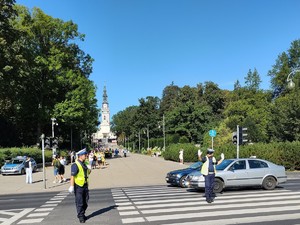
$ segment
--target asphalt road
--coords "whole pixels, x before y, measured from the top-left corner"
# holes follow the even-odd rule
[[[281,225],[293,225],[300,224],[300,179],[293,179],[271,191],[266,191],[259,188],[243,189],[230,189],[225,191],[217,196],[214,203],[208,204],[202,196],[203,192],[199,192],[188,189],[177,188],[164,185],[116,188],[108,189],[94,189],[90,191],[90,197],[89,206],[87,212],[88,219],[85,224],[97,225],[101,224],[111,225],[132,224],[141,225],[145,224],[158,225],[197,225],[205,223],[209,225],[230,224]],[[38,193],[11,195],[4,195],[0,196],[0,225],[19,224],[31,224],[52,225],[79,224],[76,215],[74,196],[65,191],[58,192]]]

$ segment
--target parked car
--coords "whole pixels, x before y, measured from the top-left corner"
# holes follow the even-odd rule
[[[241,158],[239,159],[226,159],[220,164],[216,166],[217,173],[215,179],[214,192],[221,192],[224,188],[231,187],[252,187],[259,186],[267,190],[275,189],[276,186],[287,181],[287,177],[286,172],[284,167],[265,160],[253,158]],[[200,189],[205,187],[205,183],[203,175],[198,171],[194,171],[187,176],[185,180],[185,185],[192,188]]]
[[[1,173],[2,175],[15,174],[25,174],[25,166],[26,156],[18,156],[7,162],[1,167]],[[36,161],[32,158],[31,159],[31,163],[32,165],[33,171],[34,173],[37,169],[37,165]]]
[[[188,168],[172,171],[167,174],[165,180],[166,178],[166,182],[174,186],[187,187],[184,182],[185,179],[188,174],[194,171],[200,171],[201,165],[202,167],[202,162],[196,162],[188,167]]]

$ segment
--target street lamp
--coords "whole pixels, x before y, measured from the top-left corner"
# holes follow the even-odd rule
[[[293,89],[295,86],[295,84],[290,76],[294,75],[296,72],[300,72],[300,69],[298,68],[295,69],[291,72],[289,74],[287,78],[288,86],[289,89]]]
[[[58,123],[56,123],[56,118],[51,118],[52,124],[52,135],[53,141],[55,136],[54,133],[54,125],[58,126]],[[52,148],[52,152],[54,156],[56,151],[56,150],[53,144]]]
[[[163,127],[163,139],[164,145],[163,150],[165,150],[166,146],[166,142],[165,127],[165,117],[163,113],[162,129]],[[159,128],[161,128],[161,125],[160,126],[159,124]],[[158,123],[160,124],[162,122]]]

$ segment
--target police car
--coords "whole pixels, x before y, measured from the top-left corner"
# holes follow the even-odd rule
[[[2,175],[15,174],[25,174],[25,168],[26,156],[18,156],[5,163],[1,168],[1,173]],[[32,158],[31,159],[31,163],[34,173],[37,169],[37,165],[36,161]]]

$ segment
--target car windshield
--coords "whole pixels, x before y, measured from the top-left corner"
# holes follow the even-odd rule
[[[189,166],[189,168],[194,169],[195,169],[199,168],[202,164],[202,162],[197,162]]]
[[[14,160],[9,161],[9,164],[22,164],[23,162],[23,160],[16,159],[12,159]]]
[[[233,160],[225,159],[226,160],[222,160],[224,161],[220,164],[216,166],[216,170],[224,170],[227,166],[233,162]]]

